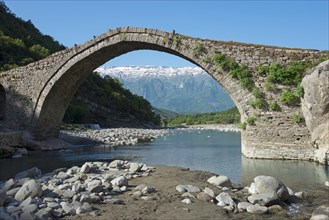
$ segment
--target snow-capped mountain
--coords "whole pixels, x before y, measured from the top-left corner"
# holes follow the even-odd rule
[[[125,88],[138,95],[142,96],[150,102],[154,107],[158,108],[167,109],[179,113],[193,113],[214,112],[230,108],[234,106],[234,103],[222,87],[202,69],[198,67],[174,67],[152,66],[125,66],[123,67],[100,67],[95,70],[103,76],[109,76],[114,78],[118,78]]]
[[[173,77],[181,75],[192,75],[207,74],[205,71],[198,67],[174,67],[154,66],[125,66],[121,67],[100,67],[95,70],[97,72],[101,73],[102,76],[108,75],[112,77],[123,78],[129,78],[150,77],[158,77],[162,76],[169,77]]]

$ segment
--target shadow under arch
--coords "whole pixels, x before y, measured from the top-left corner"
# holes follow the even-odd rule
[[[4,88],[0,83],[0,121],[4,121],[6,118],[6,93]]]
[[[238,108],[241,115],[243,115],[243,109],[238,104],[232,95],[219,80],[215,78],[211,72],[196,58],[195,59],[191,58],[192,49],[184,52],[159,44],[142,41],[124,40],[113,43],[108,43],[111,41],[105,39],[101,42],[77,54],[67,61],[61,68],[54,72],[51,78],[46,84],[40,94],[34,111],[31,127],[29,130],[32,134],[35,140],[44,140],[48,138],[58,137],[61,123],[67,108],[74,94],[87,77],[98,67],[111,60],[112,59],[132,51],[143,50],[153,50],[168,53],[182,58],[200,67],[204,70],[218,82],[223,86]]]

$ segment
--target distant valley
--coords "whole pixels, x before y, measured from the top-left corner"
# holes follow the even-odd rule
[[[149,101],[155,108],[165,109],[182,114],[182,113],[189,114],[221,111],[235,106],[232,100],[223,88],[211,77],[199,67],[179,67],[129,66],[123,67],[101,67],[95,70],[103,76],[109,75],[114,78],[118,78],[125,88],[130,90],[133,93],[143,97]]]

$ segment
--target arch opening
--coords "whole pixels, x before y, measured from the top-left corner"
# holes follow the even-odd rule
[[[163,52],[177,56],[186,60],[201,68],[218,82],[225,89],[226,89],[216,77],[197,59],[193,59],[189,54],[185,54],[177,50],[158,44],[154,44],[146,42],[126,41],[119,41],[121,42],[100,47],[95,47],[94,52],[91,47],[86,54],[80,53],[75,58],[70,60],[54,73],[52,78],[48,81],[40,95],[34,111],[34,115],[32,121],[31,131],[36,140],[42,140],[51,137],[58,137],[61,123],[67,108],[73,96],[84,81],[96,68],[113,59],[129,52],[141,50],[150,50]],[[231,94],[227,92],[237,107],[241,115],[242,111],[237,104]]]
[[[0,121],[4,121],[6,118],[6,95],[4,87],[0,84]]]

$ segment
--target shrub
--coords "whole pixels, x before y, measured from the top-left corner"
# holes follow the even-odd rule
[[[255,125],[256,117],[254,116],[250,116],[246,119],[246,123],[249,125]]]
[[[247,123],[245,122],[241,123],[239,123],[238,126],[238,128],[245,130],[247,125]]]
[[[269,109],[273,111],[280,111],[281,109],[281,108],[277,102],[274,102],[269,105]]]
[[[293,105],[298,103],[299,102],[299,98],[295,96],[292,92],[288,90],[284,90],[281,95],[280,98],[280,100],[283,104],[288,105]]]
[[[199,55],[204,52],[205,52],[205,48],[204,48],[203,44],[199,43],[196,43],[195,47],[193,49],[193,56],[195,56]]]
[[[268,80],[266,80],[264,84],[264,86],[265,90],[269,91],[273,91],[275,88],[275,84],[271,82]]]
[[[278,83],[284,85],[298,85],[301,81],[304,73],[306,69],[312,66],[312,63],[308,61],[309,62],[305,61],[306,62],[292,62],[287,66],[285,67],[280,64],[276,63],[275,62],[270,65],[269,69],[268,80],[273,83]]]
[[[268,67],[270,66],[265,66],[261,65],[263,66],[259,66],[257,71],[255,72],[259,75],[266,76],[268,73],[270,68]]]
[[[298,114],[294,114],[292,117],[292,119],[293,123],[297,123],[297,124],[301,123],[304,119],[302,115]]]
[[[302,85],[300,84],[299,84],[294,91],[294,94],[295,96],[300,98],[303,97],[304,93],[304,90]]]
[[[224,59],[226,59],[224,54],[216,53],[215,54],[212,59],[213,59],[214,62],[219,65],[224,61],[226,60]]]
[[[216,53],[213,57],[213,61],[225,71],[226,71],[234,78],[238,79],[243,88],[247,88],[251,92],[254,87],[254,83],[248,70],[246,66],[241,66],[238,64],[232,59],[226,57],[222,54]]]
[[[260,89],[256,87],[254,87],[252,91],[252,95],[257,98],[262,98],[263,96],[263,95]]]
[[[249,106],[250,105],[254,108],[262,109],[266,107],[266,105],[265,101],[261,98],[254,98],[255,99],[251,99],[249,102]]]

